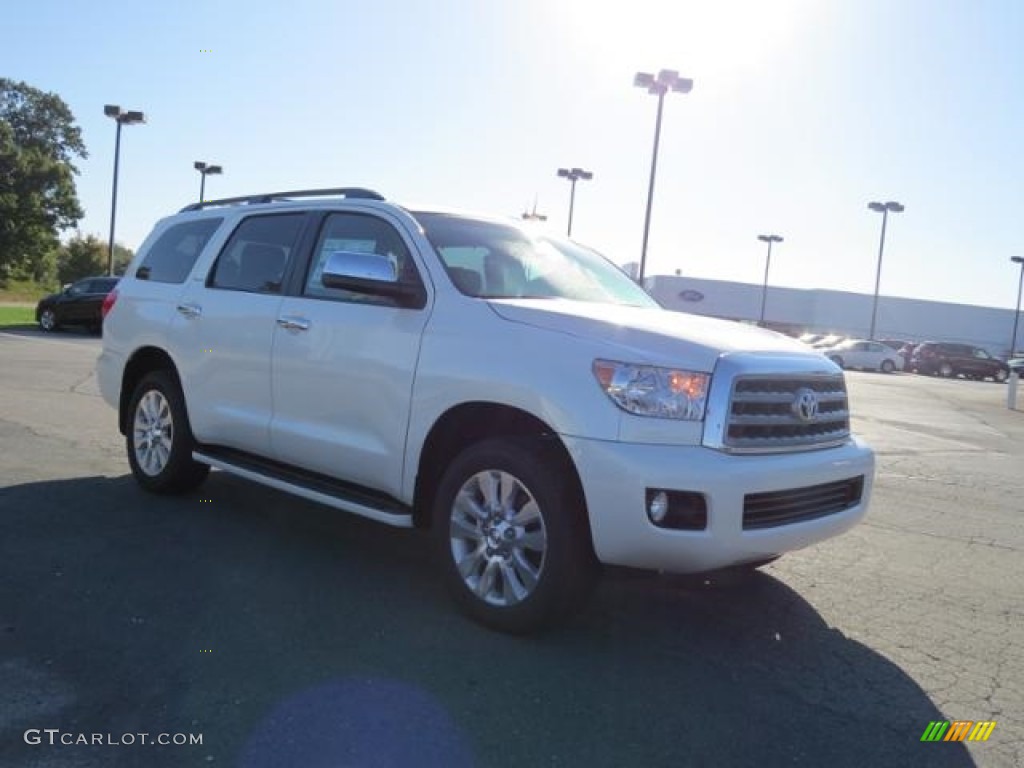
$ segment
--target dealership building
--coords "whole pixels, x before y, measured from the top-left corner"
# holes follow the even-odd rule
[[[902,339],[910,341],[942,341],[972,344],[984,348],[993,355],[1004,358],[1008,355],[1015,315],[1015,310],[886,296],[879,296],[875,337],[879,339]],[[768,327],[791,333],[814,332],[865,338],[869,335],[873,295],[818,289],[809,290],[768,286],[764,319]],[[667,309],[740,321],[755,322],[759,319],[762,291],[761,285],[695,278],[675,275],[656,275],[645,279],[645,288]],[[1018,349],[1024,345],[1024,327],[1018,330]]]

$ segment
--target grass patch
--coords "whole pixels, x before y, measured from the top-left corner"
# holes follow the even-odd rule
[[[0,328],[35,325],[34,306],[0,306]]]
[[[9,280],[0,283],[0,303],[19,303],[23,302],[34,304],[42,297],[59,289],[53,285],[48,286],[30,281]]]

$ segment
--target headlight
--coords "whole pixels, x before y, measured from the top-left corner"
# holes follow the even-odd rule
[[[698,421],[704,418],[706,400],[711,374],[642,365],[637,365],[598,359],[593,363],[593,372],[599,385],[614,403],[627,412],[637,415],[650,417]]]

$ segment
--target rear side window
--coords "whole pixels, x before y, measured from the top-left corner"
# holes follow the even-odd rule
[[[238,226],[219,256],[208,281],[209,287],[258,293],[280,293],[286,266],[297,241],[306,217],[305,213],[253,216],[246,219]]]
[[[136,272],[136,277],[156,282],[175,283],[183,283],[191,271],[204,247],[223,221],[223,218],[206,218],[172,225],[160,236],[149,250]]]

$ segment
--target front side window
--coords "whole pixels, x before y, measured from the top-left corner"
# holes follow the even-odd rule
[[[148,251],[136,272],[136,277],[156,282],[175,283],[182,283],[191,271],[204,247],[223,221],[222,217],[195,220],[174,225],[163,232]]]
[[[253,216],[246,219],[237,227],[218,257],[208,281],[209,287],[257,293],[280,293],[286,266],[300,234],[306,213],[291,213],[289,214]]]
[[[414,214],[437,253],[454,286],[465,295],[481,298],[557,298],[589,302],[648,307],[658,307],[657,303],[616,266],[594,251],[569,240],[548,235],[535,235],[512,225],[446,214],[421,212]]]
[[[342,251],[373,254],[385,257],[391,264],[398,281],[418,284],[420,280],[409,250],[395,228],[387,222],[375,216],[365,214],[335,213],[327,217],[323,224],[303,290],[305,296],[390,306],[394,306],[394,299],[324,286],[322,280],[323,270],[331,254]]]

